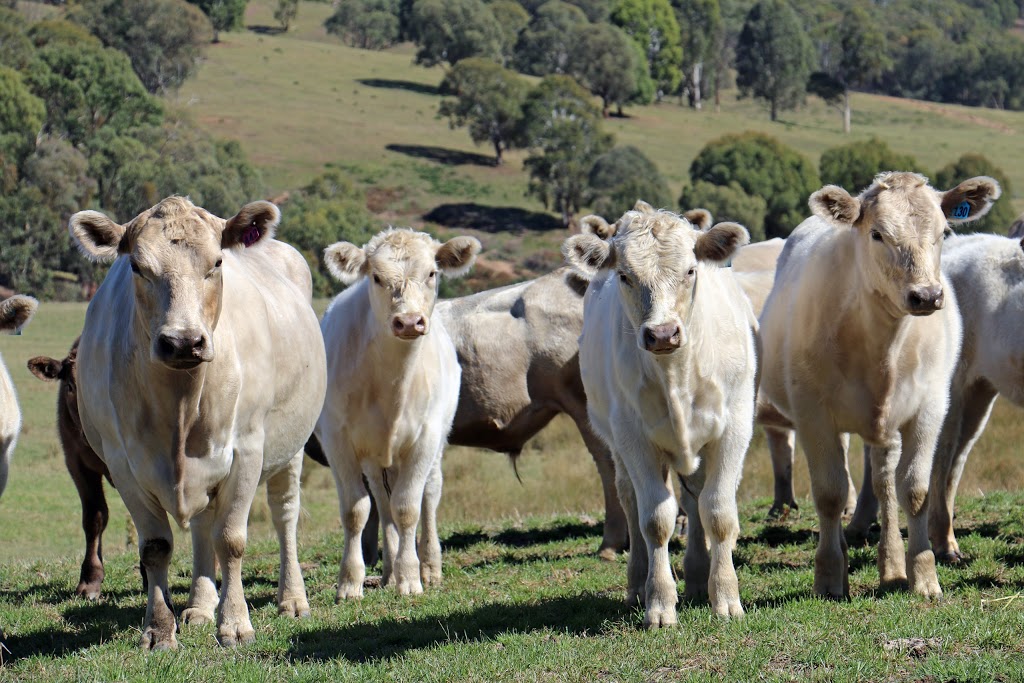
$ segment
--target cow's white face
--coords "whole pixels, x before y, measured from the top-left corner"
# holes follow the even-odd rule
[[[946,192],[939,192],[930,187],[926,178],[914,173],[891,172],[879,174],[872,185],[855,198],[837,186],[827,186],[810,196],[809,204],[814,213],[834,225],[856,229],[856,261],[862,275],[894,315],[928,315],[942,308],[944,303],[940,264],[943,236],[948,224],[974,220],[984,215],[1000,194],[999,183],[988,177],[973,178]]]
[[[390,229],[377,235],[362,249],[348,242],[337,243],[325,249],[325,259],[329,269],[336,278],[348,285],[363,277],[368,279],[369,297],[374,316],[386,333],[405,341],[414,340],[428,333],[441,275],[457,277],[467,273],[480,249],[480,242],[470,237],[455,237],[442,245],[427,234],[406,229]]]
[[[173,369],[187,370],[214,359],[213,333],[220,316],[223,293],[222,262],[225,249],[244,248],[270,236],[280,217],[277,207],[268,202],[254,202],[245,206],[237,215],[226,221],[180,197],[169,197],[122,227],[98,212],[86,211],[73,215],[69,228],[83,252],[99,261],[123,255],[131,268],[136,317],[149,342],[151,359]]]
[[[591,233],[574,236],[563,245],[563,253],[570,265],[586,278],[591,278],[600,269],[615,269],[622,306],[639,348],[655,354],[669,354],[687,343],[686,327],[698,283],[698,261],[720,262],[725,260],[740,246],[750,240],[744,227],[731,223],[721,223],[706,231],[697,230],[688,220],[669,212],[634,210],[623,215],[614,237],[607,243]]]

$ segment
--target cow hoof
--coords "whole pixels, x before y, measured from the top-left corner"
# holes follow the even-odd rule
[[[653,608],[645,611],[643,626],[646,629],[651,629],[673,627],[678,623],[675,609],[657,609]]]
[[[616,561],[620,553],[616,548],[608,546],[602,546],[598,552],[598,558],[603,561],[612,562]]]
[[[398,581],[397,585],[397,591],[399,595],[418,595],[423,593],[423,586],[420,580],[417,579],[413,580]]]
[[[165,633],[151,627],[147,627],[143,632],[140,646],[143,651],[149,652],[173,650],[177,649],[178,644],[172,629],[171,633]]]
[[[181,616],[182,623],[186,625],[195,626],[214,623],[215,619],[214,612],[195,607],[190,607],[183,610]]]
[[[422,574],[421,580],[424,587],[437,587],[442,585],[442,575],[440,570],[427,572]]]
[[[80,583],[76,589],[76,596],[83,597],[88,600],[94,602],[100,598],[101,594],[100,583],[92,584]]]
[[[255,633],[251,625],[247,624],[241,624],[237,625],[223,625],[218,628],[217,638],[220,645],[227,648],[231,648],[252,643],[255,639]]]
[[[631,588],[627,590],[625,601],[625,605],[629,607],[637,606],[638,605],[642,607],[645,605],[645,589],[635,589]]]
[[[958,565],[965,560],[965,556],[957,550],[940,550],[935,552],[935,558],[938,563],[950,565]]]
[[[794,502],[785,503],[779,502],[774,502],[768,513],[768,518],[774,520],[786,517],[789,513],[798,509],[798,505]]]
[[[345,600],[355,600],[362,599],[363,595],[363,581],[347,583],[340,584],[337,591],[336,600],[339,603]]]
[[[739,600],[731,600],[721,601],[712,605],[713,612],[720,617],[729,618],[742,618],[745,613]]]
[[[307,600],[303,598],[301,599],[293,599],[282,601],[278,606],[278,612],[279,616],[285,616],[300,619],[306,618],[310,616],[310,608]]]

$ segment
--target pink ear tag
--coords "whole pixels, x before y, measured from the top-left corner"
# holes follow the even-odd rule
[[[259,230],[254,222],[245,232],[242,237],[243,244],[248,248],[258,241],[261,235]]]

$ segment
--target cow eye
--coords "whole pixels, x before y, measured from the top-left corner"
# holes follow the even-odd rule
[[[624,274],[619,272],[618,276],[621,283],[626,286],[632,286],[631,282],[630,282],[628,277]]]
[[[435,269],[428,274],[428,279],[432,279],[436,277],[437,272]]]
[[[381,285],[381,281],[378,275],[374,274],[373,276],[373,280],[375,284],[379,286]]]
[[[220,268],[222,265],[222,259],[218,259],[215,264],[214,267],[215,268]]]
[[[880,232],[876,230],[872,230],[870,233],[871,239],[878,242],[882,242],[883,240],[882,236]]]
[[[695,267],[691,267],[688,271],[686,276],[691,278],[695,276],[696,272],[696,268]]]
[[[141,272],[139,267],[135,262],[130,260],[129,263],[130,263],[130,267],[133,273],[137,275],[141,275]]]

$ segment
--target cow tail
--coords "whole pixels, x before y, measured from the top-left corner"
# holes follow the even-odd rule
[[[319,441],[315,434],[311,434],[304,447],[305,453],[313,460],[322,466],[329,467],[329,464]]]

